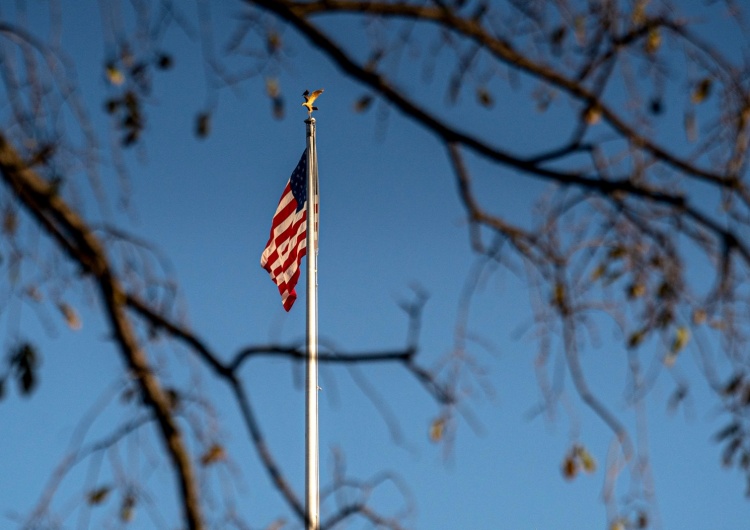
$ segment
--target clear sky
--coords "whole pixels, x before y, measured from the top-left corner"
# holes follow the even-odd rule
[[[248,344],[300,341],[304,336],[304,278],[299,285],[300,300],[288,315],[284,312],[275,287],[258,263],[278,198],[306,143],[301,92],[324,87],[316,116],[321,196],[319,275],[320,338],[347,352],[389,350],[405,345],[407,319],[397,304],[409,298],[414,282],[431,294],[423,315],[419,363],[432,368],[453,351],[462,289],[477,259],[471,252],[464,214],[445,153],[436,140],[393,111],[377,107],[359,115],[351,109],[362,91],[289,30],[283,36],[293,52],[279,76],[286,103],[286,117],[274,120],[261,76],[243,82],[236,93],[222,90],[209,137],[200,141],[193,135],[193,120],[206,101],[205,81],[196,46],[178,32],[170,33],[162,46],[175,57],[175,68],[155,74],[142,146],[128,152],[132,212],[116,215],[128,230],[155,245],[180,287],[179,306],[197,334],[227,358]],[[555,418],[529,415],[542,398],[534,376],[535,340],[522,332],[530,318],[527,288],[520,277],[501,269],[487,278],[471,304],[470,330],[491,346],[470,343],[469,350],[482,376],[466,378],[464,402],[475,423],[459,416],[456,438],[449,450],[428,440],[429,427],[440,411],[426,391],[397,365],[321,368],[321,479],[324,486],[332,479],[334,455],[341,451],[351,476],[366,479],[386,470],[399,478],[375,491],[372,502],[389,508],[402,484],[413,501],[405,526],[417,529],[593,529],[607,526],[602,499],[605,455],[613,441],[611,432],[570,395]],[[27,304],[21,308],[21,335],[37,344],[43,357],[39,390],[27,400],[9,386],[0,407],[0,528],[10,528],[35,505],[86,415],[100,402],[108,405],[86,436],[92,442],[126,416],[126,408],[112,397],[112,389],[122,377],[121,364],[88,291],[70,290],[65,297],[81,313],[82,330],[71,331],[51,308],[40,321]],[[720,466],[720,450],[711,437],[723,425],[698,377],[688,406],[671,415],[666,407],[673,384],[663,376],[647,401],[648,440],[659,520],[664,529],[726,530],[747,528],[750,515],[743,476]],[[205,434],[226,441],[230,461],[207,474],[217,497],[231,483],[242,513],[254,528],[267,528],[279,514],[289,518],[238,421],[235,402],[180,349],[164,344],[156,352],[171,377],[206,393],[222,426]],[[277,459],[301,497],[304,487],[304,398],[301,365],[266,357],[250,361],[243,372],[262,426]],[[108,90],[102,72],[107,49],[102,42],[95,2],[66,5],[63,45],[76,64],[80,89],[96,127],[106,131],[107,118],[102,108]],[[490,112],[481,113],[468,104],[445,112],[450,118],[531,149],[541,133],[524,129],[534,105],[522,99],[522,92],[504,95]],[[623,395],[627,371],[622,341],[604,333],[602,346],[584,352],[585,370],[595,392],[633,428],[634,416]],[[482,164],[475,162],[484,199],[495,211],[523,216],[543,188],[539,183],[512,175],[482,174]],[[108,464],[129,468],[168,499],[175,487],[165,470],[148,471],[145,454],[159,447],[145,436],[104,461],[101,482],[109,480]],[[64,528],[86,523],[71,508],[81,496],[91,467],[84,463],[57,491],[56,510],[71,514]],[[566,482],[559,469],[573,439],[585,444],[600,464],[595,472]],[[174,528],[139,509],[131,528]],[[13,343],[15,325],[7,311],[1,312],[4,348]],[[112,500],[91,512],[92,529],[104,514],[117,514],[117,501]],[[102,173],[111,197],[117,197],[116,175],[107,165]],[[680,368],[687,376],[697,376],[696,362],[688,354]],[[431,90],[443,101],[437,82],[424,88],[416,77],[409,90]],[[627,497],[627,478],[616,494]]]

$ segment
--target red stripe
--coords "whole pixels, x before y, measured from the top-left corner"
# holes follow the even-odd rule
[[[306,209],[297,212],[297,202],[293,198],[288,182],[273,218],[268,242],[261,258],[261,264],[271,277],[278,287],[285,310],[289,312],[297,297],[295,289],[300,275],[300,261],[306,254]],[[280,233],[276,233],[285,223],[289,223]]]

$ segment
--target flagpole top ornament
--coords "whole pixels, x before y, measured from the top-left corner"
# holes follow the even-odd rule
[[[312,112],[319,109],[315,106],[312,105],[318,97],[323,93],[324,89],[319,89],[311,93],[307,90],[303,93],[303,97],[305,101],[302,104],[302,106],[306,107],[308,112],[308,117],[312,119]]]

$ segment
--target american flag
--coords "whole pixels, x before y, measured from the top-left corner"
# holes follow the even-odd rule
[[[306,149],[287,183],[273,218],[269,240],[262,254],[260,262],[262,267],[267,270],[280,292],[284,309],[289,311],[297,297],[295,287],[299,278],[301,260],[306,254],[307,216],[307,192],[306,185],[307,163],[307,152]]]

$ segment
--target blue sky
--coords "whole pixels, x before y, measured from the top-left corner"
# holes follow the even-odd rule
[[[163,44],[175,57],[175,69],[156,74],[143,146],[127,153],[133,208],[130,214],[116,214],[123,225],[158,248],[180,286],[179,307],[198,335],[227,358],[244,346],[272,341],[291,342],[304,338],[304,278],[299,285],[300,300],[288,315],[282,309],[278,294],[259,262],[279,195],[304,147],[306,114],[300,105],[303,89],[326,88],[316,113],[321,191],[319,298],[320,336],[345,351],[387,350],[403,346],[408,322],[398,306],[416,282],[431,294],[423,315],[419,360],[429,368],[453,351],[462,287],[476,260],[471,252],[464,215],[445,153],[435,139],[391,110],[383,123],[376,108],[359,115],[351,107],[363,92],[289,31],[284,35],[294,53],[279,78],[287,102],[285,119],[273,119],[260,76],[242,83],[239,96],[223,90],[209,137],[200,141],[193,136],[193,118],[205,102],[204,78],[194,44],[174,33]],[[430,442],[427,431],[440,410],[416,380],[397,366],[321,367],[321,461],[323,485],[332,479],[334,452],[341,450],[351,476],[367,479],[385,470],[396,474],[414,498],[406,527],[423,529],[462,528],[523,530],[605,528],[607,519],[601,501],[605,459],[613,434],[571,396],[572,417],[562,410],[555,419],[528,416],[541,397],[532,369],[537,347],[533,337],[517,333],[530,320],[527,288],[522,278],[502,269],[488,278],[472,302],[470,328],[493,346],[469,346],[483,378],[469,379],[464,400],[480,428],[459,419],[455,443],[446,457],[443,445]],[[91,442],[125,418],[128,408],[107,397],[122,376],[121,364],[88,292],[72,289],[65,296],[81,314],[83,329],[71,332],[51,309],[55,332],[51,334],[24,305],[20,334],[37,344],[44,357],[39,390],[28,400],[10,388],[0,406],[0,527],[9,527],[33,507],[85,416],[100,400],[109,404],[88,433]],[[665,406],[673,386],[664,376],[646,401],[649,453],[661,528],[744,529],[750,517],[743,476],[720,467],[720,451],[710,438],[722,426],[701,383],[695,360],[686,354],[680,369],[696,380],[691,405],[671,415]],[[212,434],[226,443],[230,460],[207,474],[217,497],[230,483],[240,510],[254,528],[266,528],[279,514],[289,517],[248,442],[228,393],[203,373],[186,352],[165,342],[155,349],[155,359],[169,377],[206,393],[221,426]],[[273,451],[299,495],[303,495],[304,399],[301,368],[285,359],[263,358],[251,361],[242,373]],[[108,123],[100,104],[107,96],[102,71],[105,55],[94,16],[91,25],[65,28],[62,41],[76,62],[81,91],[99,131],[105,131]],[[499,101],[492,111],[481,114],[467,103],[445,113],[454,120],[532,150],[541,133],[526,129],[532,104],[523,99],[523,90]],[[622,341],[603,331],[603,345],[584,353],[585,370],[594,390],[633,428],[633,415],[624,401],[626,367]],[[493,210],[524,218],[543,185],[508,172],[497,178],[480,161],[472,160],[484,198]],[[146,436],[121,448],[122,465],[161,492],[154,501],[172,496],[173,484],[165,469],[149,470],[146,454],[159,446]],[[559,469],[574,431],[599,462],[596,472],[567,483]],[[72,508],[85,492],[86,476],[93,469],[84,463],[61,485],[54,505],[59,514],[70,513],[66,528],[85,522]],[[384,507],[398,506],[397,486],[387,484],[375,492],[372,500]],[[115,499],[91,512],[91,528],[107,514],[117,514]],[[131,528],[161,527],[144,509],[139,509]],[[389,412],[382,415],[357,382],[362,377]],[[114,172],[105,168],[103,177],[113,198],[117,193]],[[99,482],[115,480],[105,471],[114,458],[104,461]],[[2,326],[14,329],[6,310]],[[627,495],[627,477],[616,494]],[[389,427],[388,418],[397,420],[396,432]],[[71,9],[65,17],[84,16]]]

